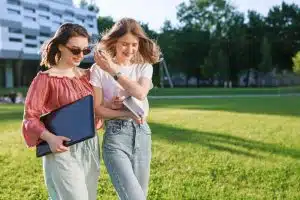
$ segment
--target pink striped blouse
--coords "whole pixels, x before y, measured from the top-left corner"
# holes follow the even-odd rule
[[[90,94],[93,94],[93,90],[91,84],[89,83],[90,75],[90,71],[87,69],[87,73],[78,78],[79,77],[68,78],[70,77],[62,77],[52,76],[45,72],[39,72],[32,82],[30,86],[26,97],[24,111],[24,116],[22,126],[22,131],[26,144],[30,147],[36,146],[41,140],[40,137],[41,133],[45,130],[45,126],[40,120],[40,116],[45,113],[47,113],[62,106],[70,103]],[[95,123],[98,130],[102,125],[102,120],[98,118]]]

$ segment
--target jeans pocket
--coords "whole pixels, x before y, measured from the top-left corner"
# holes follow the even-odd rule
[[[105,134],[111,135],[115,135],[120,133],[121,129],[122,128],[120,124],[112,124],[108,125],[105,129]]]
[[[149,135],[151,135],[151,130],[148,124],[146,123],[144,123],[140,125],[140,129],[142,133]]]

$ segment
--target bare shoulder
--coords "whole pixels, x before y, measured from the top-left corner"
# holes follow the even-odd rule
[[[85,68],[87,69],[84,68],[76,67],[77,71],[82,75],[87,74],[90,72],[90,68]]]
[[[40,71],[39,74],[47,74],[51,73],[52,69],[52,68],[49,69],[45,71]]]

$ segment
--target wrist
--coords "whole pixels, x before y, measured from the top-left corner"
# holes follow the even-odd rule
[[[123,111],[122,114],[124,114],[120,117],[131,117],[131,113],[128,111]]]
[[[118,72],[111,74],[112,78],[113,77],[117,82],[119,78],[122,74],[122,73],[118,71]]]
[[[43,131],[40,137],[41,139],[48,142],[49,141],[53,138],[54,135],[52,133],[47,130]]]
[[[115,65],[114,64],[110,64],[110,66],[108,72],[111,76],[112,75],[118,72],[118,71]]]

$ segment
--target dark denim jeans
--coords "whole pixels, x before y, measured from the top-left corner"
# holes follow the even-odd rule
[[[121,200],[145,200],[147,196],[150,172],[151,148],[151,131],[147,123],[138,125],[134,120],[124,120],[116,119],[114,120],[109,120],[105,122],[105,132],[103,142],[103,159],[113,184]]]

